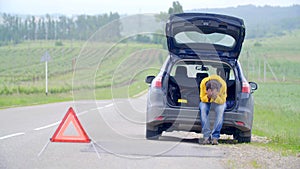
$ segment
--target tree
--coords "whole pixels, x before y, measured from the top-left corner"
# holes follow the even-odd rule
[[[45,39],[46,34],[46,30],[45,25],[44,18],[40,18],[38,22],[37,35],[38,39],[41,40]]]
[[[166,12],[160,12],[160,13],[155,15],[156,21],[164,23],[166,23],[168,19],[171,14],[181,13],[183,12],[183,8],[181,4],[177,1],[175,1],[172,3],[172,7],[169,8],[168,13]],[[153,37],[152,42],[156,44],[162,44],[164,49],[166,49],[166,40],[164,36],[162,36],[163,34],[164,33],[160,30],[159,29]],[[165,28],[161,29],[164,30],[164,29]]]
[[[106,42],[117,41],[119,41],[121,36],[120,29],[121,31],[121,23],[119,19],[120,17],[118,13],[111,13],[108,15],[104,15],[104,18],[108,18],[103,20],[105,21],[105,22],[102,29],[102,34],[100,34],[98,35],[100,39]],[[106,24],[110,22],[110,24]]]
[[[36,40],[37,39],[36,34],[37,28],[35,20],[35,16],[32,16],[31,19],[31,38],[29,39]]]
[[[167,12],[162,12],[162,11],[158,14],[155,15],[156,20],[159,22],[161,22],[166,23],[170,14],[183,13],[183,8],[181,4],[177,1],[174,1],[172,4],[172,8],[171,6],[168,10],[168,14]]]
[[[46,31],[45,38],[47,40],[52,38],[48,38],[50,37],[51,25],[51,16],[48,14],[46,14],[46,22],[45,33]]]
[[[8,42],[12,40],[11,37],[12,39],[12,16],[8,14],[4,13],[3,16],[3,35],[1,36],[5,42]]]
[[[139,35],[141,34],[137,35],[136,40],[137,42],[146,43],[150,43],[151,41],[150,37],[146,35]]]
[[[57,21],[57,35],[58,39],[66,39],[67,35],[67,20],[66,16],[60,16],[59,19],[59,21]]]
[[[170,14],[183,13],[183,8],[179,2],[178,1],[174,1],[173,4],[173,6],[169,8],[168,13]]]
[[[77,36],[76,38],[80,40],[84,40],[83,39],[85,40],[87,30],[86,19],[86,15],[79,15],[78,17],[77,15],[76,24],[76,28]]]
[[[73,18],[67,18],[67,36],[68,34],[67,39],[72,40],[73,38],[74,40],[76,36],[75,35],[75,31],[76,29],[75,24],[72,19]]]
[[[27,22],[30,22],[26,19],[24,23],[24,30],[23,35],[24,39],[28,40],[27,39],[29,38],[29,33],[28,35],[29,30],[28,32],[29,28],[28,24],[30,24]]]
[[[169,15],[167,12],[160,12],[159,14],[155,14],[156,21],[166,23],[168,19]]]

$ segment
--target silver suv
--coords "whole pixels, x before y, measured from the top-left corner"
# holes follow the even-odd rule
[[[238,142],[250,142],[253,117],[253,108],[254,104],[252,95],[253,91],[257,89],[257,84],[253,82],[248,82],[244,76],[238,58],[241,50],[245,35],[245,28],[243,20],[238,18],[224,15],[215,14],[193,13],[184,13],[171,15],[166,25],[166,33],[169,55],[162,67],[160,73],[156,76],[147,76],[145,81],[150,85],[148,95],[147,106],[146,139],[158,139],[163,131],[170,132],[176,130],[191,131],[201,133],[201,126],[199,114],[199,86],[202,79],[212,74],[217,74],[223,78],[227,84],[227,107],[224,114],[224,121],[221,133],[226,134],[233,135]],[[210,120],[214,122],[214,112],[210,111]]]

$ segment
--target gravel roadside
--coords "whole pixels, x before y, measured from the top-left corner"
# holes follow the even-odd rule
[[[259,146],[254,144],[238,144],[234,141],[232,136],[225,135],[221,135],[219,142],[218,148],[224,152],[224,157],[220,159],[222,164],[225,169],[300,169],[300,154],[294,155],[295,156],[289,155],[284,155],[279,151],[275,151],[263,146]],[[195,133],[183,132],[175,132],[171,135],[183,138],[188,138],[192,139],[194,138],[198,138],[202,139],[204,135]],[[271,141],[265,137],[263,137],[252,135],[251,143],[256,143],[265,144]],[[212,146],[211,144],[206,146]]]
[[[224,157],[220,159],[222,164],[225,169],[285,169],[300,169],[300,154],[292,156],[290,155],[288,156],[278,151],[271,150],[271,149],[266,147],[260,146],[253,144],[238,144],[234,141],[232,136],[225,135],[221,135],[219,142],[218,148],[224,153]],[[191,132],[173,132],[170,136],[177,136],[180,138],[184,138],[191,139],[198,138],[203,139],[203,134],[198,134]],[[252,134],[251,143],[256,143],[265,144],[271,141],[265,137],[261,137],[253,135]],[[165,135],[169,135],[167,132]],[[206,146],[212,146],[211,144]]]
[[[269,148],[247,144],[219,144],[220,148],[225,152],[224,157],[221,161],[224,166],[224,168],[229,169],[255,169],[259,168],[266,169],[300,169],[300,159],[299,155],[291,156],[282,155],[281,152],[277,151],[270,150]],[[252,142],[257,142],[262,143],[269,142],[265,137],[252,136]]]

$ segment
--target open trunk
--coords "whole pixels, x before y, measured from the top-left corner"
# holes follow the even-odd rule
[[[226,100],[227,107],[227,111],[233,108],[236,102],[236,80],[235,74],[233,70],[228,64],[224,62],[208,61],[198,61],[188,60],[178,62],[174,65],[170,74],[167,79],[168,79],[167,97],[168,103],[170,106],[179,108],[190,107],[198,108],[200,100],[199,94],[200,84],[203,79],[208,76],[212,74],[217,74],[223,78],[227,85],[227,102]]]
[[[168,48],[169,52],[175,55],[179,55],[181,58],[190,57],[191,54],[203,55],[210,54],[218,54],[218,57],[233,59],[238,59],[244,39],[245,35],[245,28],[243,20],[241,19],[230,16],[216,14],[198,13],[183,13],[171,15],[167,24],[166,25],[166,31]]]

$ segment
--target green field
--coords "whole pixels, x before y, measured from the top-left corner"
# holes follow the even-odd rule
[[[290,150],[294,151],[299,153],[300,149],[300,103],[300,89],[299,84],[295,83],[260,83],[260,88],[255,94],[255,110],[253,132],[254,134],[262,136],[266,136],[271,139],[270,145],[275,148]]]
[[[300,30],[296,30],[298,31],[289,32],[288,31],[286,35],[277,37],[256,39],[246,40],[244,44],[240,59],[243,65],[244,72],[247,76],[249,80],[257,80],[263,82],[269,81],[274,82],[291,82],[300,83],[300,73],[299,68],[300,56],[299,58],[300,50],[300,40],[299,42],[300,34]],[[264,76],[264,67],[266,72]]]
[[[114,97],[124,97],[133,96],[145,90],[147,86],[143,81],[146,75],[157,73],[166,56],[166,51],[161,50],[161,45],[132,43],[106,44],[94,42],[80,42],[64,41],[62,46],[55,46],[55,41],[36,41],[32,42],[27,42],[13,46],[0,46],[0,108],[4,108],[12,106],[17,106],[51,102],[57,97],[57,101],[75,99],[106,99]],[[47,50],[52,59],[48,63],[48,96],[45,95],[45,63],[39,61]],[[128,88],[129,83],[131,87]]]
[[[131,97],[146,90],[147,86],[144,82],[145,75],[157,74],[166,56],[166,51],[161,49],[161,45],[131,43],[107,44],[92,42],[87,43],[78,41],[62,41],[62,46],[55,45],[55,41],[27,41],[20,44],[0,47],[0,109],[11,107],[46,103],[70,100],[93,99],[107,99],[119,97]],[[272,140],[268,145],[293,152],[300,152],[300,108],[299,104],[300,98],[300,72],[299,68],[300,60],[300,30],[288,32],[284,36],[260,39],[254,39],[246,40],[240,57],[240,61],[244,69],[244,73],[249,81],[256,81],[260,88],[254,93],[255,101],[255,110],[253,131],[254,135],[266,136]],[[53,59],[48,63],[49,75],[49,95],[45,96],[45,64],[39,60],[47,50]]]
[[[257,82],[259,86],[258,90],[254,92],[255,102],[255,109],[253,131],[254,135],[267,136],[271,141],[268,145],[275,149],[286,150],[299,153],[300,151],[300,98],[300,72],[299,68],[300,62],[300,30],[292,32],[288,32],[285,36],[259,39],[246,40],[240,60],[243,66],[245,75],[247,76],[248,81],[253,81]]]

